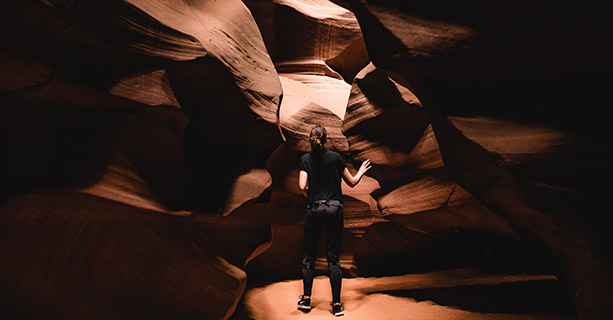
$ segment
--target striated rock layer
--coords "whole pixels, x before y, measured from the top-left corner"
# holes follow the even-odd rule
[[[345,277],[376,277],[468,267],[487,272],[530,274],[565,283],[575,310],[585,319],[605,319],[611,295],[610,234],[600,215],[606,210],[606,190],[595,182],[610,178],[606,118],[599,107],[609,85],[597,78],[610,72],[612,47],[607,41],[611,11],[595,2],[499,1],[453,3],[449,1],[236,0],[158,1],[126,0],[99,1],[27,0],[0,3],[0,101],[3,105],[2,138],[7,151],[2,164],[2,178],[0,296],[3,315],[24,318],[231,318],[249,283],[300,278],[305,200],[297,188],[299,157],[310,149],[306,139],[313,124],[325,124],[330,136],[326,147],[340,152],[352,172],[367,158],[374,166],[354,189],[343,184],[345,217],[341,263]],[[322,241],[316,263],[318,275],[327,272]]]
[[[389,7],[360,1],[349,1],[360,22],[370,56],[376,65],[398,82],[415,90],[427,112],[439,145],[445,168],[451,178],[491,210],[534,234],[543,241],[561,266],[561,277],[566,281],[578,312],[584,317],[597,319],[605,316],[605,301],[611,297],[611,273],[594,243],[597,238],[590,238],[581,227],[562,221],[555,211],[557,204],[547,204],[547,198],[541,197],[537,206],[533,201],[546,192],[542,185],[536,188],[518,178],[509,168],[518,163],[507,162],[515,146],[500,139],[495,144],[480,138],[488,133],[483,129],[492,121],[482,117],[479,122],[485,124],[477,136],[475,128],[462,126],[461,119],[455,118],[459,128],[469,131],[468,136],[454,126],[443,113],[461,115],[485,114],[516,121],[522,117],[538,124],[532,127],[523,127],[523,136],[528,134],[533,150],[523,148],[527,154],[532,152],[563,161],[567,154],[556,153],[561,149],[573,150],[573,140],[589,137],[603,128],[596,120],[591,128],[583,124],[586,119],[566,113],[560,109],[578,102],[593,110],[594,98],[600,96],[595,78],[590,77],[587,86],[583,83],[573,88],[574,92],[589,96],[583,101],[576,100],[577,96],[564,95],[566,86],[555,82],[542,83],[543,79],[561,78],[570,80],[578,74],[592,75],[592,66],[601,65],[610,68],[610,63],[600,60],[600,54],[611,51],[611,46],[600,46],[597,41],[600,28],[588,37],[579,36],[579,32],[595,26],[602,27],[607,23],[594,13],[590,5],[578,7],[568,2],[551,9],[543,2],[492,7],[469,1],[466,6],[470,13],[464,15],[443,1],[419,4],[412,7],[390,1]],[[600,201],[585,191],[591,191],[577,183],[570,167],[558,166],[556,174],[567,174],[571,179],[560,187],[578,188],[589,208]],[[545,128],[538,125],[555,125],[563,132],[557,134],[561,139],[539,146]],[[538,180],[549,178],[538,170],[529,173],[519,168],[524,178]],[[569,33],[549,34],[567,22],[569,17],[578,17],[568,27]],[[586,65],[579,62],[563,66],[574,53],[591,61]],[[504,139],[508,136],[508,126],[489,130]],[[576,221],[581,208],[570,208],[572,220]],[[507,97],[523,95],[530,99],[519,102]],[[511,87],[510,79],[522,79]],[[521,138],[515,136],[514,143],[521,143]],[[558,104],[561,97],[568,100]]]
[[[107,318],[230,318],[246,286],[246,274],[241,268],[270,245],[271,231],[267,219],[210,215],[249,202],[266,188],[226,203],[226,193],[241,184],[239,177],[253,169],[263,167],[269,153],[282,141],[276,121],[281,85],[257,30],[235,33],[217,26],[197,32],[174,25],[156,15],[156,6],[141,9],[124,1],[99,2],[26,1],[1,4],[3,44],[0,60],[3,72],[1,100],[6,110],[2,123],[3,140],[9,151],[2,168],[3,185],[2,234],[7,236],[0,249],[5,257],[0,269],[0,276],[4,284],[0,298],[6,317]],[[239,26],[255,25],[248,11],[239,1],[217,7]],[[201,42],[206,33],[221,35],[233,46]],[[224,130],[234,121],[247,131],[228,136]],[[228,165],[231,158],[250,159],[231,170]],[[207,18],[204,13],[184,7],[195,20]],[[231,152],[207,159],[221,145]],[[232,52],[245,52],[240,62]]]
[[[246,273],[231,263],[244,263],[250,252],[240,248],[266,241],[269,231],[265,223],[255,224],[244,221],[233,223],[232,230],[214,225],[227,225],[227,221],[201,216],[190,219],[162,214],[69,190],[57,189],[31,193],[13,198],[4,204],[1,212],[3,220],[2,233],[7,236],[0,249],[4,258],[0,271],[3,283],[0,293],[3,303],[10,308],[3,308],[6,317],[25,316],[36,318],[85,318],[100,319],[133,317],[140,318],[229,318],[246,285]]]

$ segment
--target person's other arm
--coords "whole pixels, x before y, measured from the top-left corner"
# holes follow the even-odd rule
[[[300,170],[299,175],[299,181],[298,179],[299,188],[302,194],[306,197],[308,197],[308,192],[307,194],[308,186],[308,174],[306,171]]]
[[[359,183],[363,175],[371,168],[371,164],[369,160],[365,160],[361,165],[356,174],[357,175],[352,175],[349,171],[347,167],[344,168],[342,176],[343,180],[351,187],[353,187]]]

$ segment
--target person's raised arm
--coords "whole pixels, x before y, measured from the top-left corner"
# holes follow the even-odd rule
[[[342,175],[343,180],[351,187],[353,187],[359,183],[363,175],[371,168],[371,164],[369,160],[365,160],[361,165],[357,172],[355,176],[351,174],[347,168],[348,167],[345,167]]]

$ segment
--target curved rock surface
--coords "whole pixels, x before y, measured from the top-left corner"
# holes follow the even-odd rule
[[[325,124],[330,137],[327,147],[341,152],[352,172],[366,158],[374,165],[355,189],[343,184],[346,217],[341,264],[347,277],[376,277],[477,266],[486,272],[524,273],[564,282],[580,318],[605,320],[611,293],[610,233],[602,222],[608,192],[595,182],[611,177],[607,120],[600,107],[610,84],[598,78],[611,72],[612,45],[606,39],[611,26],[610,9],[595,2],[501,1],[485,2],[325,0],[165,1],[124,0],[100,1],[28,0],[0,3],[0,100],[5,109],[1,122],[6,155],[2,167],[3,193],[1,215],[0,305],[7,316],[39,318],[231,318],[249,282],[299,279],[302,256],[302,227],[306,200],[297,189],[299,157],[309,150],[306,138],[313,124]],[[325,274],[325,256],[321,249],[316,272]]]
[[[281,84],[264,48],[259,59],[253,46],[263,45],[258,32],[233,34],[243,43],[215,51],[213,46],[206,50],[200,41],[127,2],[114,1],[103,4],[95,2],[25,1],[13,4],[2,2],[3,34],[2,69],[8,68],[2,77],[2,101],[7,110],[2,125],[8,155],[3,170],[2,234],[8,235],[0,248],[6,258],[1,265],[3,314],[8,317],[69,318],[230,318],[247,284],[243,266],[269,246],[271,232],[268,221],[256,218],[210,215],[252,201],[254,194],[225,199],[230,187],[241,185],[241,174],[263,165],[268,155],[281,141],[276,116]],[[232,170],[210,170],[206,165],[223,166],[230,155],[194,165],[190,145],[208,143],[212,151],[216,142],[236,151],[264,153],[264,157]],[[250,76],[242,83],[221,60],[225,50],[250,52],[250,62],[270,71],[272,77],[255,70],[266,85]],[[219,131],[227,121],[245,121],[245,133],[232,137]],[[236,1],[228,14],[237,10],[234,22],[255,23],[242,3]],[[214,105],[198,84],[216,94],[226,92],[221,105]],[[214,184],[194,174],[204,166]],[[224,35],[218,25],[208,31]],[[203,99],[199,100],[191,91],[199,90]],[[251,137],[251,144],[241,139],[246,135]],[[248,74],[244,68],[237,76]]]
[[[562,267],[562,272],[579,313],[586,318],[599,318],[605,316],[605,297],[610,297],[611,273],[594,243],[597,238],[587,239],[582,229],[549,214],[556,204],[548,207],[543,198],[537,208],[525,195],[539,190],[527,186],[511,172],[503,162],[510,157],[502,157],[502,166],[496,153],[512,153],[513,145],[507,143],[502,150],[483,139],[470,140],[441,113],[456,115],[487,114],[510,119],[522,118],[546,125],[552,124],[569,133],[562,140],[548,142],[546,148],[537,151],[557,158],[553,149],[573,149],[573,140],[589,137],[601,130],[602,124],[594,120],[586,127],[584,114],[576,116],[568,107],[580,102],[590,108],[601,94],[593,72],[595,66],[610,68],[610,63],[600,59],[600,55],[611,51],[610,45],[599,45],[600,31],[607,24],[591,5],[579,6],[568,1],[555,8],[548,7],[545,2],[508,4],[492,7],[473,1],[466,4],[469,14],[464,15],[443,1],[417,5],[413,8],[390,0],[390,7],[372,4],[365,1],[347,1],[358,17],[371,58],[395,80],[415,90],[428,114],[436,136],[446,170],[454,181],[467,190],[488,208],[531,232],[545,242]],[[565,95],[565,86],[556,81],[546,81],[555,77],[576,83],[576,74],[588,75],[587,82],[574,85],[572,94],[579,94],[587,99]],[[589,207],[601,202],[575,181],[569,181],[579,191]],[[537,147],[543,131],[533,127],[523,133],[531,136],[532,147]],[[509,99],[513,92],[526,97],[521,104]],[[578,55],[591,61],[587,64],[572,60],[571,55]],[[499,126],[501,138],[507,137],[506,128]],[[595,26],[597,30],[587,36],[582,32]],[[514,86],[509,86],[512,79],[523,79]],[[568,28],[560,33],[550,33],[560,28]],[[540,178],[535,171],[528,178]],[[576,207],[573,212],[576,216],[581,208]],[[469,131],[480,130],[473,127],[464,130]],[[566,25],[570,16],[573,23]],[[488,134],[481,128],[480,135]],[[514,144],[522,139],[515,137]]]
[[[100,319],[133,317],[140,318],[228,318],[237,304],[246,284],[246,273],[229,262],[244,262],[250,253],[235,250],[250,244],[265,241],[269,233],[266,223],[255,229],[255,224],[242,221],[242,228],[234,222],[232,230],[215,228],[210,218],[204,216],[191,219],[167,215],[122,204],[71,190],[56,189],[36,192],[14,197],[4,203],[1,213],[3,218],[2,233],[6,236],[0,249],[5,259],[0,267],[3,285],[0,294],[4,305],[3,312],[6,317],[59,318],[85,318]],[[228,223],[217,219],[216,224],[221,225]],[[241,244],[238,238],[249,240]]]

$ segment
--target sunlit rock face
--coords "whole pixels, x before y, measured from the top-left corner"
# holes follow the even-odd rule
[[[299,279],[302,256],[302,230],[306,201],[297,187],[299,157],[310,149],[306,139],[313,124],[324,124],[330,137],[326,147],[342,154],[352,172],[367,158],[374,166],[354,189],[344,184],[345,220],[341,261],[345,276],[385,276],[477,265],[489,271],[554,275],[564,282],[578,314],[587,319],[605,319],[607,303],[612,300],[609,236],[601,213],[605,213],[606,190],[597,183],[610,177],[606,117],[600,106],[609,84],[598,78],[611,72],[610,11],[593,2],[499,1],[495,2],[391,1],[257,0],[233,1],[26,1],[1,3],[0,98],[5,111],[2,122],[4,144],[2,222],[0,304],[7,315],[38,318],[230,318],[249,282]],[[317,272],[325,273],[325,255],[321,249]]]

